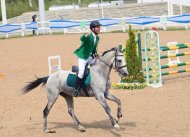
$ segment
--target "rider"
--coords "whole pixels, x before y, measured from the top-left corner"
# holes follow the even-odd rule
[[[97,21],[93,21],[90,23],[90,27],[91,33],[85,33],[81,36],[80,41],[81,39],[81,45],[78,49],[74,51],[74,54],[76,54],[78,58],[78,64],[79,70],[78,75],[76,79],[75,85],[72,96],[77,97],[79,95],[79,91],[81,86],[84,74],[86,64],[91,64],[93,60],[93,58],[99,58],[98,54],[97,53],[97,46],[99,42],[99,38],[98,34],[100,33],[100,28],[101,24]]]

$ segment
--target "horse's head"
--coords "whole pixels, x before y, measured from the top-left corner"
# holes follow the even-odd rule
[[[125,55],[124,57],[123,51],[122,51],[117,48],[115,48],[115,53],[114,62],[113,66],[114,64],[113,68],[118,72],[121,77],[126,77],[128,75],[127,64],[125,60]]]
[[[108,65],[108,64],[106,65],[118,72],[121,77],[126,77],[128,75],[127,64],[126,64],[124,55],[122,51],[121,51],[117,48],[113,48],[110,50],[108,50],[104,52],[102,56],[103,56],[108,53],[112,54],[112,59],[113,59],[112,63]],[[107,63],[105,62],[104,62],[105,64]]]

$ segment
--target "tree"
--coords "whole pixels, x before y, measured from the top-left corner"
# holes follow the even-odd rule
[[[137,42],[135,34],[131,27],[131,25],[129,25],[129,30],[128,32],[129,38],[126,43],[125,53],[125,57],[127,64],[127,66],[129,74],[126,78],[123,79],[123,82],[136,83],[141,83],[145,82],[145,80],[142,71],[141,73],[142,68],[141,70],[141,64],[140,60],[141,61],[137,53]]]

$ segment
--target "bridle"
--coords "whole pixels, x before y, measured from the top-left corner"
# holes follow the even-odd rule
[[[99,60],[109,67],[110,71],[112,70],[110,69],[113,69],[120,74],[121,74],[120,70],[125,67],[127,67],[127,64],[124,65],[119,67],[117,63],[118,61],[117,56],[125,56],[123,55],[117,55],[116,52],[117,54],[117,50],[116,50],[114,58],[113,62],[110,64],[106,63],[105,61],[100,58],[99,59]]]

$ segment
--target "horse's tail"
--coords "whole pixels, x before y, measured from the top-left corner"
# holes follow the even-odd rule
[[[49,77],[49,76],[40,78],[36,77],[36,78],[37,79],[31,82],[27,82],[29,83],[22,89],[23,92],[21,93],[25,94],[37,87],[42,83],[43,83],[42,87],[43,86],[46,84]]]

